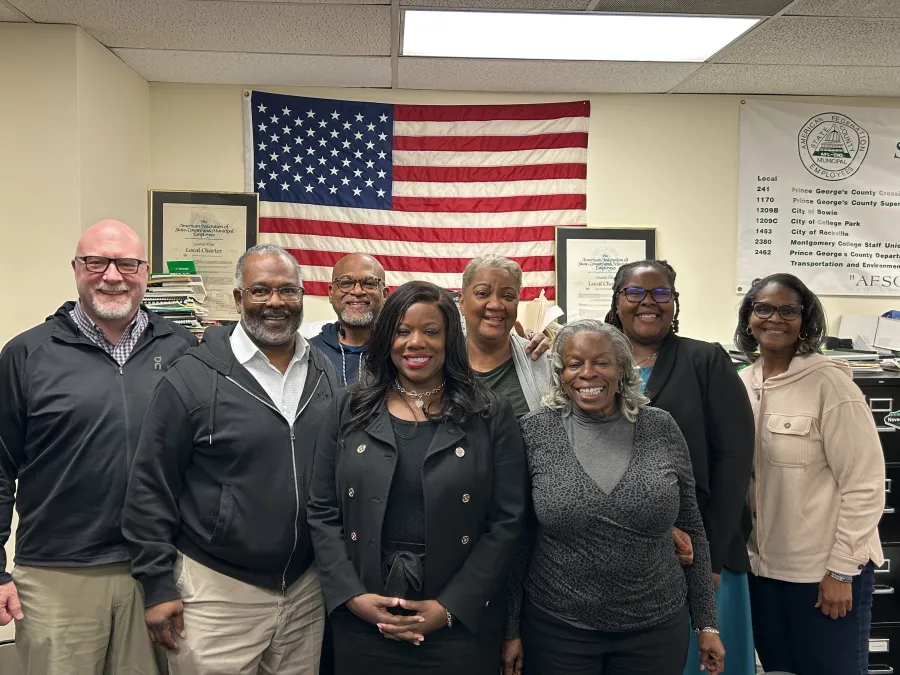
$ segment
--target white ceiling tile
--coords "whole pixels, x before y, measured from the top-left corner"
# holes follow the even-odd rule
[[[792,6],[787,14],[792,15],[823,16],[854,17],[872,17],[881,18],[900,17],[900,2],[896,0],[800,0]]]
[[[709,64],[674,89],[672,93],[719,94],[748,94],[813,95],[848,96],[900,97],[900,67],[868,67],[761,65]]]
[[[716,63],[870,66],[900,66],[900,19],[878,19],[799,17],[782,17],[771,21],[752,32],[715,58]]]
[[[14,7],[3,0],[0,0],[0,22],[28,22],[27,17],[17,10]]]
[[[483,59],[454,59],[403,57],[399,59],[398,86],[403,89],[523,92],[632,93],[657,93],[667,91],[697,69],[701,64],[673,63],[578,62],[556,61],[526,61]]]
[[[213,52],[124,49],[112,49],[114,53],[146,80],[153,82],[287,86],[385,87],[391,86],[391,62],[389,57],[354,57],[275,54],[254,54],[231,52]]]
[[[400,5],[406,7],[462,9],[501,10],[538,10],[571,11],[585,11],[591,0],[400,0]]]
[[[103,44],[112,47],[310,54],[389,55],[391,42],[390,11],[389,6],[353,5],[255,4],[244,2],[189,2],[168,0],[16,0],[18,7],[36,22],[77,24]]]
[[[737,2],[733,0],[598,0],[595,11],[610,12],[649,13],[667,13],[695,15],[699,14],[718,15],[769,16],[773,15],[789,4],[791,0],[741,0]]]

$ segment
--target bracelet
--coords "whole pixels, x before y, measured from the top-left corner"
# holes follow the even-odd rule
[[[453,620],[452,614],[451,614],[450,610],[445,608],[445,609],[447,620],[446,628],[452,628]]]
[[[709,633],[719,635],[720,631],[718,629],[710,627],[699,629],[695,629],[695,633],[699,636],[702,633]]]
[[[829,570],[828,571],[828,576],[840,582],[845,583],[852,583],[853,578],[851,576],[845,575]]]

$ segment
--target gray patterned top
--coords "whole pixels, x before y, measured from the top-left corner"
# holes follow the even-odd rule
[[[571,446],[559,411],[543,409],[521,419],[531,481],[533,508],[525,541],[510,578],[510,611],[506,638],[518,637],[523,592],[537,606],[603,631],[620,632],[641,629],[664,622],[679,612],[687,598],[694,627],[718,628],[708,544],[696,501],[694,480],[686,442],[669,413],[652,407],[641,407],[635,425],[632,461],[611,493],[605,494],[582,468]],[[694,563],[683,569],[676,559],[671,534],[673,525],[687,532],[693,541]]]

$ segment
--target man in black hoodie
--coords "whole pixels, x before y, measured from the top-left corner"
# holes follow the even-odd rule
[[[280,247],[264,244],[249,249],[237,263],[234,298],[242,319],[237,326],[208,328],[201,345],[187,353],[163,378],[151,401],[143,427],[123,513],[123,533],[134,549],[132,572],[145,588],[146,622],[153,641],[167,647],[170,674],[217,675],[224,673],[284,673],[313,675],[317,674],[325,613],[305,513],[309,478],[319,421],[339,385],[332,364],[297,333],[303,315],[301,270],[292,256]]]
[[[105,674],[157,675],[156,661],[143,622],[143,603],[139,585],[130,578],[128,547],[119,530],[129,468],[137,446],[141,422],[155,386],[172,364],[197,342],[191,333],[140,306],[148,280],[146,252],[139,236],[121,221],[101,221],[84,231],[72,260],[79,301],[67,303],[44,322],[9,341],[0,356],[0,626],[16,619],[16,645],[24,675]],[[14,502],[19,515],[14,572],[7,573],[3,546],[9,538]]]

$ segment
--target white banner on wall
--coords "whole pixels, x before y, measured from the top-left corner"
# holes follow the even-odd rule
[[[741,106],[737,292],[744,292],[753,279],[777,272],[789,272],[801,278],[817,293],[836,295],[900,295],[900,109],[862,108],[816,104],[800,104],[750,100]]]

